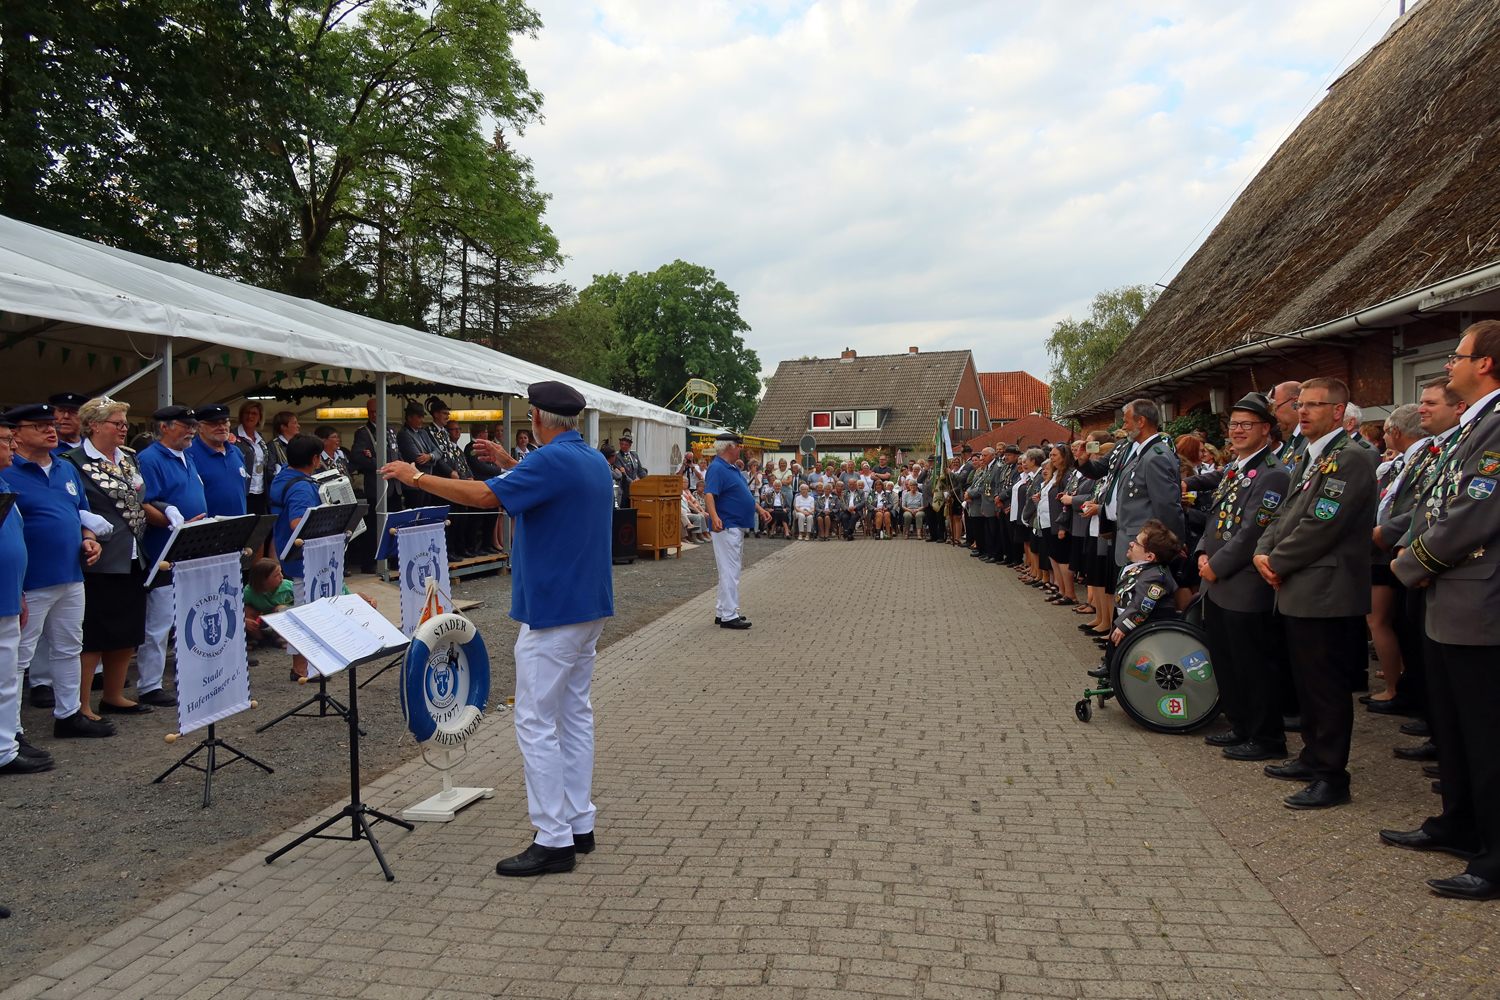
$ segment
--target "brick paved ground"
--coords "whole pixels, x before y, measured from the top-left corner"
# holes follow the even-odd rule
[[[1244,863],[1166,765],[1189,742],[1144,734],[1111,714],[1085,727],[1071,713],[1088,652],[1067,613],[1043,607],[1009,575],[936,544],[796,544],[747,570],[742,600],[758,627],[746,634],[711,627],[711,595],[696,598],[601,655],[594,697],[600,717],[596,793],[600,848],[571,874],[510,882],[493,875],[493,862],[529,840],[518,754],[505,716],[492,717],[473,742],[459,779],[497,785],[497,793],[450,824],[380,832],[399,881],[385,884],[365,845],[322,843],[265,866],[261,852],[244,857],[2,995],[93,998],[514,997],[1079,997],[1208,1000],[1359,996],[1315,943]],[[387,775],[368,791],[373,804],[402,807],[436,788],[433,774],[416,766]],[[993,639],[997,611],[1031,640],[1019,648]]]

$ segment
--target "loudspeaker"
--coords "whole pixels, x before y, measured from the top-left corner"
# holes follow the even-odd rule
[[[637,508],[613,508],[612,540],[612,561],[617,564],[623,562],[633,563],[637,555],[638,547]]]

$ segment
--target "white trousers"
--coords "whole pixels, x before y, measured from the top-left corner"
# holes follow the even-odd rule
[[[82,581],[25,591],[24,595],[28,611],[28,622],[20,634],[17,658],[19,670],[25,671],[36,653],[40,639],[45,635],[50,679],[55,696],[54,717],[59,719],[73,715],[80,710],[82,627],[85,599]]]
[[[718,581],[716,616],[721,619],[730,619],[738,617],[738,590],[743,551],[744,529],[726,526],[721,532],[713,532],[711,536],[717,571]]]
[[[20,632],[19,615],[0,617],[0,766],[9,763],[18,753],[17,733],[19,729],[22,673],[18,656]]]
[[[587,622],[534,630],[523,623],[515,646],[516,682],[514,725],[523,760],[530,821],[537,829],[536,842],[548,848],[572,846],[574,835],[593,832],[596,810],[590,799],[594,756],[594,722],[590,694],[596,647],[604,622],[603,618]]]
[[[174,586],[169,585],[155,588],[149,592],[146,613],[144,642],[137,649],[137,667],[139,675],[137,694],[144,694],[161,689],[163,684],[168,636],[172,627],[175,608]]]
[[[22,668],[27,687],[47,686],[51,687],[53,683],[51,675],[52,671],[50,646],[44,631],[39,636],[28,665]]]
[[[815,528],[814,514],[810,513],[797,512],[795,515],[796,521],[796,530],[799,532],[813,532]]]

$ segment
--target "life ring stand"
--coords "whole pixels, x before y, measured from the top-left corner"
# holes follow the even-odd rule
[[[445,613],[432,617],[418,626],[408,649],[402,673],[401,700],[403,714],[409,730],[420,744],[432,743],[447,750],[461,745],[477,727],[488,701],[490,686],[489,660],[486,648],[475,624],[461,614]],[[429,662],[434,648],[456,642],[462,651],[468,674],[468,690],[465,705],[451,718],[440,720],[429,713],[426,688]]]

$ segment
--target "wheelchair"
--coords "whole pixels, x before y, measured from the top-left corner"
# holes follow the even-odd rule
[[[1207,637],[1202,625],[1201,597],[1196,597],[1181,614],[1172,609],[1153,618],[1126,637],[1109,659],[1107,686],[1085,690],[1083,698],[1075,704],[1075,713],[1080,722],[1091,722],[1094,699],[1101,710],[1109,699],[1117,699],[1127,715],[1144,728],[1161,733],[1187,733],[1213,722],[1220,715],[1219,693],[1208,651]]]

